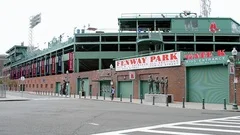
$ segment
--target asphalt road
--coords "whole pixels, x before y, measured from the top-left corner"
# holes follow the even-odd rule
[[[32,99],[46,99],[44,100],[37,100],[9,102],[0,102],[0,135],[85,135],[109,132],[129,129],[135,129],[125,134],[138,135],[144,135],[159,131],[158,133],[167,134],[171,132],[188,132],[184,130],[188,130],[195,131],[195,129],[179,129],[178,126],[182,126],[190,127],[185,125],[194,123],[188,121],[192,121],[217,118],[223,118],[233,116],[239,116],[239,112],[212,111],[204,110],[193,110],[173,108],[162,107],[142,105],[127,103],[122,103],[90,100],[76,99],[56,98],[55,100],[51,100],[52,96],[49,100],[45,96],[31,95],[24,93],[24,96]],[[203,130],[198,130],[194,133],[207,133]],[[151,128],[146,128],[136,129],[134,128],[146,127],[150,127]],[[170,123],[178,123],[171,125],[165,125]],[[163,126],[165,131],[170,131],[168,132],[162,132]],[[217,134],[225,133],[227,132],[217,132]],[[240,127],[240,116],[239,118],[239,125],[238,130]],[[159,125],[155,127],[151,127],[151,126]],[[232,126],[228,128],[232,130]],[[212,130],[210,134],[214,134]],[[229,135],[231,132],[226,133]],[[199,128],[199,122],[197,126]],[[154,131],[151,129],[155,128]],[[15,95],[19,93],[15,93]],[[186,122],[188,123],[181,123]]]

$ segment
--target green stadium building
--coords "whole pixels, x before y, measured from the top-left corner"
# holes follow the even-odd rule
[[[234,47],[240,51],[240,27],[239,23],[230,18],[207,18],[199,16],[194,13],[168,13],[162,14],[160,13],[152,14],[123,14],[118,20],[119,31],[113,32],[99,31],[95,28],[81,29],[76,29],[73,37],[69,38],[67,42],[62,42],[61,39],[54,38],[48,45],[46,49],[29,52],[27,46],[21,45],[15,45],[7,51],[8,59],[4,65],[5,67],[3,72],[5,76],[9,76],[11,80],[15,80],[20,85],[8,85],[9,89],[14,90],[22,89],[28,91],[43,91],[60,92],[64,82],[70,83],[66,87],[69,93],[73,93],[77,94],[83,91],[87,95],[109,96],[111,87],[116,87],[116,96],[139,98],[148,92],[148,78],[151,74],[154,80],[157,77],[168,77],[169,81],[168,94],[174,94],[174,101],[182,101],[182,97],[186,97],[186,101],[191,102],[201,102],[203,97],[207,103],[223,103],[224,98],[230,103],[234,102],[233,76],[231,71],[232,67],[229,63],[229,57]],[[237,83],[237,92],[238,104],[240,100],[239,87]],[[237,67],[236,73],[237,79],[239,71]],[[22,76],[26,78],[24,81],[20,81]],[[88,30],[94,30],[89,34]]]

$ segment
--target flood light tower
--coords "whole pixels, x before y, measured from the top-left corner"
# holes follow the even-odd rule
[[[200,9],[201,10],[200,13],[202,17],[209,17],[211,12],[211,0],[200,0],[201,5],[200,3],[201,6]]]
[[[36,27],[40,22],[41,24],[41,13],[38,14],[34,16],[31,16],[30,19],[29,34],[29,44],[28,51],[31,52],[34,50],[33,39],[33,31],[34,27]]]

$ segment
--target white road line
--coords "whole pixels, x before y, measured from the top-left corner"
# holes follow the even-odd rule
[[[240,126],[228,125],[223,125],[211,124],[207,124],[203,123],[205,124],[195,123],[191,123],[191,125],[202,126],[208,126],[219,127],[223,127],[236,128],[240,128]]]
[[[217,121],[204,121],[202,122],[213,123],[226,124],[240,125],[240,123],[231,122]]]
[[[213,122],[217,120],[222,120],[234,118],[239,118],[240,116],[233,116],[235,117],[231,117],[219,118],[214,119],[198,120],[194,121],[182,122],[175,123],[165,124],[152,126],[137,128],[123,130],[108,132],[104,133],[94,134],[95,135],[117,135],[131,132],[140,131],[149,130],[157,128],[161,128],[166,127],[179,125],[188,124],[196,123],[201,122]],[[230,124],[232,123],[230,122],[229,122]],[[240,124],[239,122],[238,124]]]
[[[225,121],[238,122],[240,122],[240,119],[236,120],[237,119],[225,119],[227,120],[223,120]]]
[[[169,127],[165,127],[168,128],[180,129],[195,130],[208,131],[223,132],[238,133],[240,133],[240,130],[231,130],[219,129],[205,128],[190,127],[178,126],[167,126]]]
[[[94,123],[88,123],[91,125],[98,126],[100,124]]]
[[[141,132],[154,133],[168,134],[175,135],[212,135],[210,134],[205,134],[193,133],[181,132],[167,131],[152,130],[141,130]]]

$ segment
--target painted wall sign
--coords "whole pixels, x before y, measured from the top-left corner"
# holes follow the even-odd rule
[[[212,22],[209,27],[209,31],[213,33],[215,33],[219,31],[220,31],[220,30],[217,25],[216,22]]]
[[[161,54],[148,56],[133,58],[122,60],[115,61],[116,71],[137,70],[138,69],[156,68],[162,67],[179,66],[181,65],[181,57],[180,52],[173,52],[171,53]]]
[[[129,72],[129,78],[130,80],[134,80],[135,78],[135,72],[131,72],[133,71]]]
[[[214,55],[212,51],[208,51],[210,52],[199,52],[195,53],[187,54],[184,55],[184,58],[188,60],[191,59],[196,59],[209,58],[214,57]],[[218,50],[217,52],[217,56],[225,56],[226,54],[225,55],[225,50]]]
[[[208,65],[221,64],[225,63],[228,59],[228,57],[226,56],[216,56],[209,58],[195,59],[185,60],[185,66],[193,66]]]
[[[229,69],[229,74],[234,74],[234,69],[235,71],[234,67],[234,64],[230,64]]]

